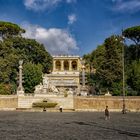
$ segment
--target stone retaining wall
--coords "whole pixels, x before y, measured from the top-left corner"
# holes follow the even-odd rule
[[[75,110],[80,111],[104,111],[106,105],[107,106],[108,106],[110,111],[121,111],[122,109],[123,104],[123,100],[122,97],[118,97],[110,96],[111,97],[105,96],[98,96],[94,97],[75,97],[74,100],[74,106]],[[125,102],[127,111],[136,111],[136,112],[140,111],[140,97],[128,96],[130,97],[125,97]]]
[[[0,98],[0,110],[15,110],[18,106],[18,97],[15,95],[1,95]]]
[[[8,96],[2,95],[0,97],[0,110],[16,110],[17,108],[21,109],[24,108],[28,108],[26,109],[32,108],[32,103],[34,102],[43,101],[41,100],[46,99],[50,102],[56,102],[58,103],[57,107],[61,106],[65,109],[74,109],[77,111],[104,111],[106,105],[108,105],[110,111],[121,111],[123,102],[122,97],[116,97],[110,96],[112,97],[102,96],[86,97],[78,96],[80,97],[74,96],[68,96],[68,97],[52,95],[43,95],[29,96],[25,96],[7,95]],[[126,108],[129,112],[130,111],[140,112],[140,97],[136,97],[132,96],[130,97],[126,97],[125,100]]]
[[[32,105],[34,102],[43,101],[43,99],[45,99],[49,102],[54,102],[58,103],[57,107],[61,106],[65,109],[73,109],[73,96],[63,97],[65,96],[57,95],[36,95],[34,96],[19,96],[18,99],[18,108],[32,108]]]

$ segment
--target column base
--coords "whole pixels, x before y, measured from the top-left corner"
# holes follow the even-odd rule
[[[80,92],[81,96],[87,96],[88,94],[88,92],[86,91],[82,91]]]
[[[80,91],[80,95],[83,96],[87,96],[88,95],[88,91],[86,87],[84,86],[83,86]]]
[[[24,91],[22,90],[18,91],[17,92],[18,97],[19,96],[23,96],[24,95]]]

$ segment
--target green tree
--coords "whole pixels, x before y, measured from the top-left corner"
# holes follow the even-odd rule
[[[0,95],[11,95],[12,93],[12,86],[9,84],[0,83]]]
[[[11,40],[13,44],[13,48],[17,50],[16,51],[17,55],[20,54],[20,58],[24,60],[26,62],[31,62],[35,64],[41,64],[43,68],[43,72],[45,73],[49,73],[49,72],[52,68],[52,58],[50,54],[46,51],[44,45],[37,42],[37,41],[33,39],[29,39],[18,37],[14,37],[16,38],[9,39]]]
[[[89,54],[83,56],[83,58],[85,61],[85,65],[88,67],[90,67],[90,73],[94,67],[95,68],[96,68],[97,71],[98,67],[100,67],[100,66],[103,61],[104,57],[103,58],[105,50],[105,49],[104,45],[101,45],[96,48],[98,49],[96,49]]]
[[[32,63],[29,63],[25,64],[23,68],[24,80],[24,88],[26,93],[33,93],[35,89],[35,86],[39,84],[41,81],[42,83],[42,65],[38,64],[37,65]]]
[[[105,46],[103,45],[99,45],[96,50],[91,53],[92,57],[91,59],[94,59],[91,61],[94,61],[94,66],[96,69],[97,72],[98,70],[102,64],[104,60],[105,48]]]
[[[51,55],[47,52],[43,44],[38,43],[36,40],[24,38],[20,35],[26,31],[17,25],[12,23],[0,21],[0,84],[3,84],[10,85],[12,88],[13,86],[15,91],[17,80],[18,66],[19,66],[18,62],[22,59],[26,65],[26,63],[32,63],[36,65],[41,65],[42,67],[42,72],[47,73],[49,73],[52,67],[52,59]]]
[[[16,24],[14,24],[10,22],[0,21],[0,37],[3,39],[15,36],[20,36],[22,35],[20,34],[25,32],[25,30],[21,28]]]
[[[125,29],[122,33],[125,37],[132,40],[133,42],[134,40],[135,46],[135,54],[137,59],[139,59],[140,57],[140,26],[136,26],[132,27]]]
[[[18,59],[18,55],[16,54],[14,49],[11,47],[10,43],[8,44],[9,43],[0,42],[0,51],[1,49],[0,54],[0,82],[6,83],[10,83],[15,80],[15,77],[17,73],[18,63],[17,64]]]
[[[136,45],[140,45],[140,26],[136,26],[132,27],[125,29],[122,33],[124,36],[130,39],[135,42]]]
[[[99,77],[96,71],[98,71],[98,70],[102,64],[104,59],[105,48],[104,45],[101,45],[99,46],[89,54],[83,56],[84,61],[85,59],[85,63],[86,67],[89,67],[90,65],[90,70],[88,74],[87,75],[87,83],[90,87],[91,85],[91,89],[95,89],[97,95],[97,92],[99,92],[99,88],[102,88],[102,84],[101,83],[102,79],[99,79]]]
[[[140,61],[134,61],[133,61],[131,66],[130,64],[128,75],[129,75],[128,80],[128,85],[135,91],[137,91],[137,95],[140,95],[140,85],[139,87],[140,83]]]
[[[122,95],[123,90],[122,92],[122,90],[123,84],[121,80],[120,81],[114,82],[113,81],[112,88],[112,95],[115,96]]]
[[[103,87],[105,87],[110,91],[112,92],[113,88],[113,84],[116,82],[120,82],[122,79],[122,46],[123,48],[122,38],[119,36],[114,36],[114,35],[110,37],[105,40],[104,44],[105,50],[104,54],[104,58],[102,62],[100,67],[99,67],[97,71],[97,75],[98,75],[102,83]]]
[[[138,76],[139,74],[139,69],[138,71],[139,66],[140,52],[140,26],[133,26],[135,27],[131,27],[126,29],[122,32],[123,36],[124,36],[129,39],[133,41],[134,43],[129,45],[128,47],[127,45],[126,54],[126,67],[125,71],[127,79],[127,83],[128,87],[126,92],[131,95],[134,95],[139,94],[139,86],[138,84],[140,79],[139,79],[140,77]]]

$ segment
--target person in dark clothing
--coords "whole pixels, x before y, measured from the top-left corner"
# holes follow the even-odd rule
[[[60,111],[61,113],[63,109],[62,110],[62,106],[61,105],[59,109]]]
[[[43,112],[47,111],[46,110],[45,106],[43,109]]]
[[[106,120],[110,119],[109,110],[108,111],[108,106],[106,106],[105,113],[105,120]]]

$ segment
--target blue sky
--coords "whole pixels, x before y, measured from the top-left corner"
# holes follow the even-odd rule
[[[18,24],[22,27],[26,29],[26,33],[22,36],[35,39],[41,43],[43,43],[47,50],[52,54],[77,54],[82,56],[84,54],[89,53],[93,50],[99,45],[103,43],[105,39],[113,34],[120,34],[122,29],[136,25],[140,25],[140,0],[0,0],[0,20],[12,22]]]

